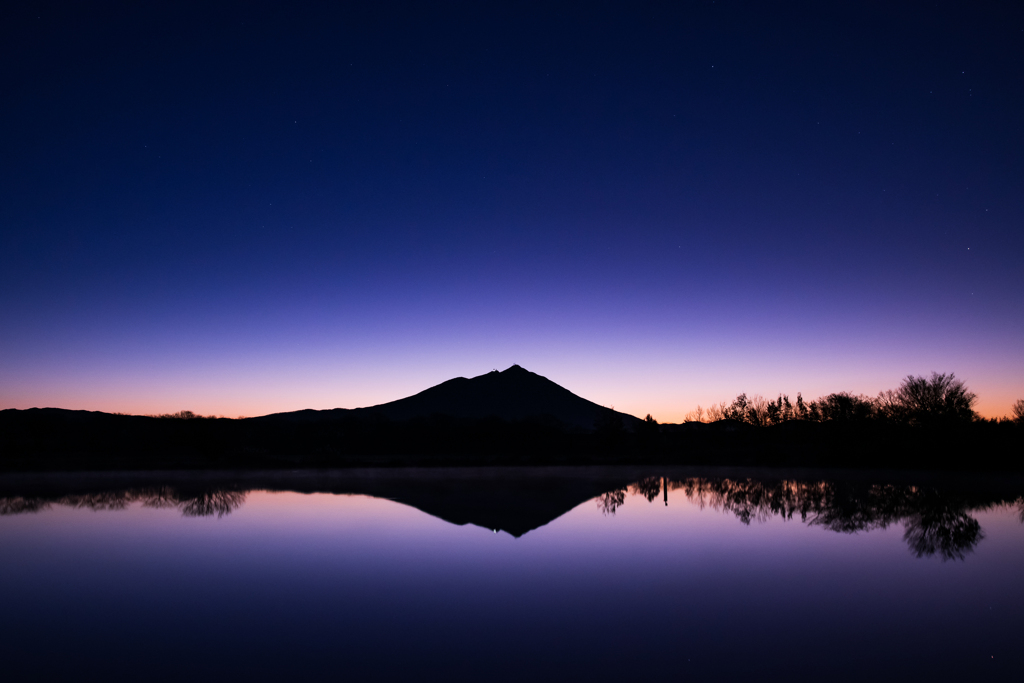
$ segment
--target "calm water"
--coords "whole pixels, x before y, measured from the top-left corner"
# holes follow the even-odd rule
[[[1019,481],[858,475],[832,481],[800,473],[764,479],[743,472],[550,470],[407,470],[277,474],[0,476],[0,673],[4,680],[90,679],[179,680],[263,680],[310,676],[344,679],[580,680],[692,679],[811,680],[1016,680],[1024,664],[1024,486]]]

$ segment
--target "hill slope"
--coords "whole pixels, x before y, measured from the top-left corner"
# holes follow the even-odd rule
[[[382,415],[392,420],[404,420],[435,415],[477,419],[491,417],[512,421],[543,417],[553,417],[565,425],[582,430],[592,430],[600,415],[610,413],[619,416],[627,428],[639,420],[633,416],[616,412],[580,397],[544,377],[529,371],[516,364],[504,371],[495,371],[472,378],[455,378],[403,399],[367,408],[356,409],[353,413]]]

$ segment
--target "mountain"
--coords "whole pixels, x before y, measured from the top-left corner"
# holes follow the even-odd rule
[[[349,466],[391,464],[420,464],[426,456],[431,464],[495,464],[503,460],[524,463],[566,463],[616,449],[633,438],[638,419],[585,400],[548,379],[515,365],[502,372],[495,371],[478,377],[452,379],[414,395],[385,404],[356,409],[304,410],[240,419],[202,418],[187,412],[165,416],[138,416],[55,409],[0,410],[0,469],[141,469],[191,467]]]
[[[379,405],[352,411],[356,415],[378,415],[397,421],[440,415],[474,419],[494,417],[509,421],[516,421],[538,418],[553,418],[567,426],[584,431],[593,430],[599,418],[618,417],[627,429],[640,420],[632,416],[609,409],[580,397],[550,380],[516,365],[502,371],[495,371],[472,378],[454,378],[409,397]]]

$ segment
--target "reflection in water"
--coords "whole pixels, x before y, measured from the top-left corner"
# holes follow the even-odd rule
[[[225,490],[182,491],[171,487],[150,488],[103,491],[96,493],[62,495],[53,497],[41,496],[20,496],[0,497],[0,515],[40,512],[56,505],[100,511],[123,510],[136,503],[148,508],[178,508],[185,517],[213,516],[223,517],[243,505],[247,495],[247,491]]]
[[[944,560],[964,560],[986,536],[972,513],[1000,506],[1015,506],[1024,523],[1024,498],[1016,491],[996,494],[910,485],[882,484],[840,480],[782,480],[661,476],[633,477],[613,471],[591,479],[575,473],[537,476],[530,472],[489,476],[485,473],[450,475],[443,472],[365,476],[347,475],[330,481],[270,480],[258,484],[251,480],[243,486],[231,478],[200,483],[183,475],[172,485],[107,486],[101,490],[85,488],[61,490],[55,486],[29,494],[16,487],[0,493],[0,515],[40,512],[55,505],[94,510],[123,510],[136,503],[149,508],[177,508],[184,517],[226,516],[244,504],[249,489],[295,490],[361,494],[398,501],[450,522],[505,530],[517,537],[557,519],[584,500],[593,499],[604,516],[613,516],[631,494],[652,503],[661,495],[668,506],[670,492],[682,493],[690,504],[735,515],[743,525],[782,518],[848,535],[903,524],[905,544],[916,557],[937,556]],[[89,486],[71,479],[61,485]]]
[[[0,475],[0,652],[4,680],[87,680],[145,675],[150,681],[273,681],[334,678],[401,682],[425,677],[456,681],[631,680],[640,674],[658,680],[817,681],[1012,680],[1024,666],[1019,647],[1020,614],[1024,612],[1024,527],[1019,522],[1024,476],[980,477],[897,473],[767,477],[734,469],[556,468],[401,469],[247,472],[37,473]]]
[[[648,502],[652,502],[661,492],[663,481],[661,477],[648,477],[638,481],[630,486],[630,492],[642,496],[648,500]]]
[[[904,524],[904,539],[911,551],[918,557],[937,555],[944,560],[964,560],[984,537],[980,524],[968,513],[1001,505],[1018,504],[1024,509],[1024,500],[1009,500],[998,498],[970,497],[916,486],[866,485],[822,481],[814,482],[742,480],[690,478],[666,483],[666,497],[669,489],[681,491],[692,504],[734,514],[742,523],[763,522],[776,517],[788,520],[798,516],[805,524],[819,526],[838,533],[854,533],[885,528],[896,523]],[[637,488],[634,492],[646,496],[646,488]]]
[[[625,501],[626,489],[615,489],[598,496],[596,499],[598,507],[604,515],[614,515],[616,511]]]
[[[617,509],[624,504],[627,492],[631,494],[640,496],[651,502],[661,494],[664,488],[667,506],[667,492],[666,481],[664,477],[645,477],[626,487],[612,490],[603,494],[596,499],[598,507],[604,515],[614,515]]]
[[[211,516],[215,514],[219,517],[226,515],[243,504],[247,494],[240,491],[209,491],[188,499],[181,501],[180,505],[183,516],[197,517],[202,516]]]
[[[944,559],[965,559],[966,554],[972,552],[979,541],[985,538],[979,522],[962,510],[946,508],[914,515],[904,520],[905,526],[904,539],[918,558],[938,554]]]

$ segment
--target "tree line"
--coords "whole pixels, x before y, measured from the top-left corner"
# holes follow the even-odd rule
[[[839,391],[808,402],[798,393],[794,401],[782,393],[773,401],[758,395],[748,397],[746,393],[739,394],[731,403],[722,402],[707,408],[699,406],[684,417],[684,422],[715,422],[723,420],[733,420],[756,426],[771,426],[793,421],[854,423],[872,421],[911,426],[938,426],[984,421],[974,409],[978,397],[952,374],[932,373],[931,378],[909,375],[897,389],[882,391],[876,398]],[[1024,398],[1013,405],[1012,416],[996,420],[1024,423]]]

